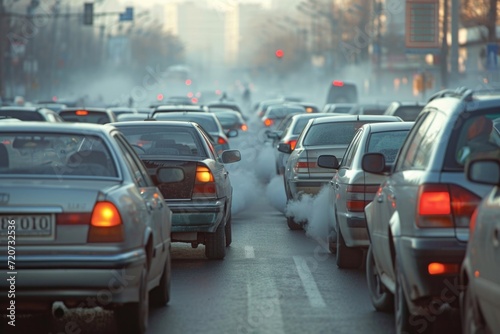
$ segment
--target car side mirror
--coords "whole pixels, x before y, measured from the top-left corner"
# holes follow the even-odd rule
[[[317,162],[318,166],[324,168],[334,169],[338,169],[340,164],[336,156],[332,155],[322,155],[318,157]]]
[[[292,151],[290,144],[284,143],[279,143],[278,146],[278,151],[281,151],[279,152],[290,154]]]
[[[172,183],[179,182],[183,181],[185,176],[184,171],[182,168],[176,167],[162,167],[157,169],[156,176],[158,181],[162,183]]]
[[[383,154],[379,153],[365,153],[362,158],[362,167],[363,171],[370,173],[377,174],[384,174],[387,170],[387,168],[385,162],[385,158]]]
[[[470,161],[465,167],[467,177],[470,181],[482,184],[493,185],[500,185],[500,161],[493,159],[476,159]]]
[[[239,133],[238,130],[232,129],[230,130],[226,133],[226,134],[228,138],[232,138],[237,137]]]
[[[232,163],[237,162],[241,160],[241,154],[239,150],[227,150],[222,152],[221,159],[224,164]]]

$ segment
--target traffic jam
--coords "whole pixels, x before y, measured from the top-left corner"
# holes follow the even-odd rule
[[[471,79],[464,64],[457,74],[429,47],[407,42],[404,63],[427,62],[426,70],[398,66],[390,28],[399,24],[393,13],[405,13],[387,1],[377,1],[378,9],[358,1],[298,1],[294,10],[281,1],[210,5],[175,3],[178,33],[160,32],[143,23],[149,34],[138,33],[131,24],[147,17],[149,23],[158,21],[154,8],[170,11],[171,7],[135,2],[115,17],[122,3],[107,0],[67,5],[65,1],[0,1],[0,50],[8,55],[0,67],[0,333],[190,333],[500,333],[500,219],[500,97],[497,66],[498,46],[484,49],[494,57]],[[419,41],[419,30],[430,10],[438,19],[470,21],[470,4],[411,0],[405,1],[410,41]],[[304,28],[272,36],[270,28],[253,43],[239,45],[239,58],[260,60],[238,65],[231,61],[230,33],[239,30],[240,37],[256,28],[248,22],[260,12],[265,17],[287,13],[282,21],[299,28],[305,16]],[[353,30],[356,41],[361,18],[374,21],[364,32],[377,39],[370,48],[357,48],[355,60],[340,51]],[[335,27],[342,21],[353,29],[323,42],[306,38],[317,31],[321,14]],[[45,58],[41,51],[52,35],[59,43],[52,46],[75,57],[82,52],[82,63]],[[21,33],[25,22],[39,23],[36,34],[14,41],[6,37]],[[219,54],[207,46],[195,48],[210,40],[209,44],[225,43]],[[61,29],[73,19],[81,33]],[[17,66],[21,59],[27,64],[35,58],[41,67]],[[184,31],[187,22],[198,22],[198,29]],[[71,43],[73,37],[86,44],[83,48]],[[451,38],[448,52],[453,53],[455,40]],[[488,14],[497,7],[478,8]],[[335,64],[343,53],[344,66]],[[117,21],[108,27],[104,17]],[[270,55],[256,55],[267,47]]]

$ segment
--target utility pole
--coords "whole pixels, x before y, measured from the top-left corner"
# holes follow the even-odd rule
[[[451,78],[452,82],[456,82],[458,78],[459,69],[458,65],[459,51],[459,39],[458,41],[459,26],[460,0],[452,0],[451,7],[451,48],[450,52],[451,72]]]
[[[8,20],[5,14],[4,0],[0,0],[0,98],[5,96],[5,86],[6,88],[5,79],[5,62],[6,44],[7,28],[8,30],[7,24]]]
[[[441,49],[440,60],[441,84],[444,88],[448,88],[448,84],[449,80],[448,75],[448,43],[447,38],[448,32],[449,0],[444,0],[443,18],[442,37]]]

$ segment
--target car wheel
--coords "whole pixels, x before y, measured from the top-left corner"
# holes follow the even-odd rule
[[[410,314],[406,299],[401,282],[401,278],[399,272],[398,266],[396,261],[395,280],[395,288],[394,305],[395,317],[396,333],[414,333],[415,331],[410,324]]]
[[[375,263],[372,247],[370,246],[368,250],[366,264],[366,273],[367,283],[371,300],[374,307],[377,311],[388,312],[393,310],[394,304],[394,295],[389,291],[386,288],[380,280],[380,276]]]
[[[232,242],[232,218],[231,214],[230,214],[225,226],[225,243],[226,247],[230,246]]]
[[[145,265],[142,269],[139,290],[139,302],[128,303],[115,310],[115,319],[119,333],[145,333],[147,329],[149,312],[149,295],[147,287],[147,268]]]
[[[226,249],[225,228],[223,222],[221,222],[214,233],[208,233],[206,239],[205,250],[205,254],[207,258],[212,259],[222,259],[225,257]]]
[[[355,248],[347,247],[344,240],[342,233],[337,225],[337,240],[336,263],[339,268],[344,269],[348,269],[359,268],[363,261],[363,250],[360,248]]]
[[[162,307],[167,305],[170,299],[171,272],[171,256],[172,255],[168,254],[167,259],[165,263],[165,267],[158,286],[150,291],[150,296],[151,304],[156,307]]]
[[[462,325],[463,330],[463,334],[473,334],[486,333],[490,333],[490,331],[486,331],[482,325],[479,321],[478,317],[476,314],[473,302],[472,294],[469,288],[468,288],[463,292],[465,297],[464,302],[462,317],[463,324]]]

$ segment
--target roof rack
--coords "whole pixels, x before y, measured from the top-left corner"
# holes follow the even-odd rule
[[[459,98],[463,101],[469,100],[471,99],[474,92],[466,87],[459,87],[454,90],[450,89],[446,89],[438,92],[433,95],[429,98],[427,102],[430,102],[437,98],[448,97],[455,97]]]

